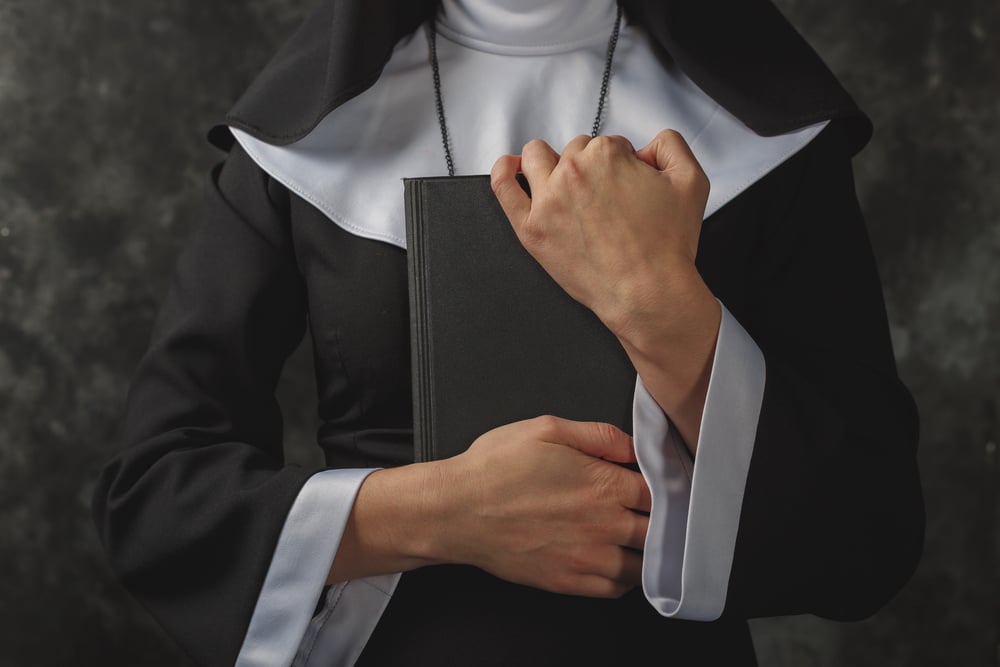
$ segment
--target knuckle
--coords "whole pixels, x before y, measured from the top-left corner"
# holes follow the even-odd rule
[[[626,510],[631,516],[622,516],[617,525],[618,531],[615,537],[622,542],[623,546],[633,546],[640,530],[634,517],[635,513],[630,511]]]
[[[497,198],[502,200],[508,191],[509,185],[503,178],[495,174],[491,181],[491,186],[494,193]]]
[[[702,168],[699,165],[697,171],[696,183],[697,193],[702,196],[707,198],[711,188],[710,180]]]
[[[618,149],[631,153],[635,151],[635,149],[631,141],[623,135],[619,135],[608,135],[608,137]]]
[[[605,454],[612,442],[612,435],[607,424],[600,422],[594,422],[589,425],[590,434],[593,443],[597,445],[599,450]]]
[[[563,159],[560,164],[563,168],[562,175],[572,181],[580,180],[583,176],[584,170],[583,160],[580,153],[575,153]]]
[[[561,208],[562,203],[557,195],[552,188],[548,188],[540,192],[535,194],[532,200],[532,210],[540,211],[542,217],[547,217]]]
[[[702,175],[700,173],[693,177],[689,186],[691,194],[699,201],[707,200],[710,190],[710,186],[707,178]]]
[[[618,439],[620,431],[612,424],[604,422],[595,422],[595,428],[598,438],[605,444],[610,446],[615,444]]]
[[[535,152],[544,151],[548,146],[544,141],[538,138],[533,138],[524,144],[522,150],[522,154],[530,152]]]
[[[575,545],[567,550],[565,563],[569,570],[580,573],[588,572],[591,568],[591,555],[589,550],[582,545]]]
[[[628,522],[623,522],[628,528],[628,534],[626,537],[630,542],[630,544],[635,546],[644,545],[646,537],[648,533],[648,517],[629,511],[630,516]]]
[[[666,143],[671,143],[682,142],[684,141],[682,136],[677,130],[667,128],[660,131],[657,135],[656,139]]]
[[[617,441],[621,433],[615,425],[608,422],[597,422],[598,431],[606,443],[611,444]]]
[[[650,490],[644,481],[640,491],[640,498],[636,507],[641,513],[638,514],[634,513],[636,524],[636,528],[644,538],[648,529],[649,519],[649,514],[652,510],[652,499]]]
[[[491,176],[490,181],[493,192],[500,198],[507,191],[510,185],[510,179],[507,175],[508,169],[508,164],[514,157],[510,155],[504,155],[497,159],[491,171]]]
[[[643,489],[639,482],[629,477],[622,483],[622,499],[629,508],[636,508],[641,505],[643,496]]]
[[[591,140],[590,144],[596,152],[603,156],[608,156],[619,152],[622,148],[621,137],[605,135],[599,135]]]
[[[522,160],[539,160],[544,159],[544,156],[552,150],[549,145],[540,139],[532,139],[521,148],[521,156]]]
[[[708,189],[708,178],[698,163],[692,160],[685,159],[681,168],[677,170],[676,179],[681,186],[693,193],[699,194]]]
[[[641,502],[644,500],[649,498],[649,489],[644,477],[639,473],[632,472],[630,476],[631,484],[631,488],[637,501]]]
[[[533,424],[539,438],[546,440],[551,440],[555,438],[558,431],[559,421],[555,416],[546,414],[536,417],[532,420]]]
[[[536,219],[529,216],[517,229],[517,234],[521,239],[523,244],[528,247],[535,247],[541,244],[545,239],[547,234],[544,226]]]
[[[614,481],[615,482],[616,498],[621,505],[631,508],[635,508],[641,503],[642,489],[641,475],[625,468],[616,465],[616,475]],[[639,478],[638,483],[635,478]]]
[[[605,508],[618,506],[623,502],[620,476],[617,475],[616,465],[609,463],[593,466],[591,493],[591,500],[595,506]]]

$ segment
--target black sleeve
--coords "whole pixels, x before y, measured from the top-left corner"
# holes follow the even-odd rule
[[[861,619],[877,611],[902,587],[915,569],[923,545],[924,511],[916,460],[919,421],[913,400],[897,374],[878,272],[855,191],[850,155],[842,130],[834,122],[792,160],[783,178],[795,180],[792,198],[773,204],[767,214],[773,223],[759,243],[761,260],[747,291],[750,295],[737,317],[762,350],[766,365],[766,381],[752,458],[750,463],[727,597],[726,613],[749,617],[810,613],[837,620]]]
[[[233,664],[238,653],[284,521],[302,485],[314,471],[283,464],[281,412],[273,394],[284,362],[304,336],[307,315],[304,288],[293,255],[282,192],[236,145],[224,163],[213,168],[210,188],[193,231],[184,248],[169,294],[154,326],[151,343],[138,368],[127,398],[122,450],[104,468],[96,486],[92,509],[100,537],[122,583],[198,664]]]

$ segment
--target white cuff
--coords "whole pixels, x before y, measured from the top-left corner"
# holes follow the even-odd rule
[[[387,606],[401,577],[401,572],[342,582],[333,586],[328,590],[322,611],[312,619],[298,651],[292,667],[351,667],[356,663]]]
[[[315,639],[306,636],[326,580],[359,488],[372,469],[339,469],[322,471],[310,477],[300,491],[285,521],[236,662],[237,667],[275,667],[291,664],[305,639]],[[377,605],[363,604],[351,610],[353,621],[344,649],[349,651],[357,646],[356,659],[378,621],[385,603],[374,612]],[[347,586],[341,583],[328,592],[343,591]],[[356,582],[355,588],[364,588],[363,579]],[[390,596],[395,584],[394,579],[387,589]],[[318,617],[331,614],[325,609]],[[385,578],[372,576],[373,581]]]
[[[757,344],[722,304],[722,316],[693,466],[683,441],[638,377],[633,407],[634,440],[639,467],[652,493],[652,508],[643,559],[642,584],[647,599],[661,615],[691,620],[709,621],[717,619],[724,609],[746,480],[752,454],[765,383],[765,362]]]

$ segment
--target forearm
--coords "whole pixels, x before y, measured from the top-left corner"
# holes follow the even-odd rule
[[[443,558],[431,556],[439,552],[437,537],[447,525],[442,519],[448,501],[445,497],[455,486],[447,482],[446,469],[453,464],[445,461],[433,461],[377,471],[368,476],[359,489],[326,583],[331,584],[342,581],[377,575],[408,571],[423,566],[443,562]]]
[[[690,271],[678,272],[677,280],[670,287],[671,296],[667,306],[656,308],[641,306],[633,307],[632,311],[618,328],[618,337],[650,394],[675,426],[692,453],[696,451],[702,417],[721,319],[721,307],[692,265]]]

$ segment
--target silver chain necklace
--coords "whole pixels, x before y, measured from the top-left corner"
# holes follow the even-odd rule
[[[430,57],[432,68],[436,107],[449,177],[455,175],[454,165],[450,147],[450,139],[442,99],[439,66],[436,49],[436,32],[435,21],[433,17],[429,22],[428,40]],[[602,116],[609,86],[613,58],[618,39],[622,14],[622,9],[619,4],[612,33],[608,42],[606,61],[600,91],[597,109],[590,137],[598,136],[602,123]]]

